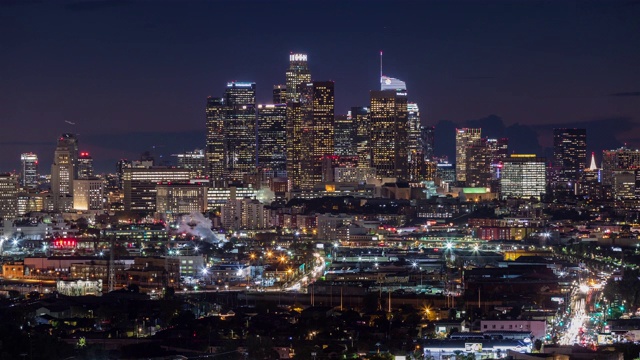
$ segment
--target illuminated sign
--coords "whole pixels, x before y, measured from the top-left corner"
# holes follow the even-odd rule
[[[307,61],[307,55],[305,54],[290,54],[290,61]]]
[[[59,249],[70,248],[75,248],[77,244],[77,240],[73,239],[56,239],[58,240],[54,240],[52,244],[53,248]]]

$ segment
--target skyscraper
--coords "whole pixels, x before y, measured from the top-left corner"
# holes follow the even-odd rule
[[[356,155],[357,151],[356,134],[357,132],[355,119],[350,115],[339,115],[335,116],[334,140],[335,154],[341,156]]]
[[[602,179],[602,183],[605,185],[614,185],[614,172],[621,170],[631,170],[640,169],[640,149],[631,149],[624,147],[612,150],[603,150],[602,169],[601,173]]]
[[[143,211],[154,212],[156,209],[156,187],[159,183],[166,182],[179,182],[188,183],[190,179],[190,173],[189,169],[185,169],[166,167],[150,167],[148,168],[125,168],[123,176],[124,186],[124,206],[126,211]]]
[[[434,150],[435,134],[435,126],[424,126],[422,129],[422,136],[421,134],[423,145],[423,149],[425,160],[434,161],[435,154]]]
[[[38,183],[38,158],[36,154],[32,153],[22,153],[21,156],[21,165],[22,163],[21,172],[21,186],[25,188],[33,188],[37,187]]]
[[[53,206],[55,210],[66,210],[60,208],[60,197],[73,196],[73,180],[77,178],[78,143],[75,134],[66,133],[61,135],[58,141],[54,156],[51,172],[51,187],[53,198]]]
[[[460,129],[456,129],[456,181],[462,182],[466,181],[466,161],[467,147],[475,141],[480,140],[481,136],[481,128],[462,128]]]
[[[311,75],[307,63],[307,54],[290,54],[289,59],[289,66],[286,72],[286,101],[287,105],[286,126],[286,169],[289,180],[290,188],[299,188],[301,179],[301,164],[303,157],[302,137],[303,129],[303,123],[300,100],[300,87],[304,84],[311,82]]]
[[[503,199],[509,197],[528,198],[532,197],[540,199],[546,188],[546,160],[535,155],[531,154],[513,154],[503,161],[503,167],[501,179],[501,196]]]
[[[223,98],[208,97],[206,107],[207,130],[206,145],[206,154],[207,172],[212,185],[222,182],[224,174],[225,164],[224,124],[225,114],[225,103]]]
[[[177,154],[172,154],[172,156],[176,157],[178,167],[188,169],[191,171],[192,178],[200,178],[204,176],[206,171],[206,161],[205,152],[201,149],[195,149],[195,150]]]
[[[554,139],[554,154],[553,167],[557,169],[558,173],[558,180],[562,182],[574,182],[579,180],[581,172],[586,167],[586,129],[574,128],[555,128],[553,133]]]
[[[10,219],[18,215],[18,208],[17,204],[18,200],[18,178],[13,174],[5,173],[0,175],[0,219]]]
[[[299,88],[300,84],[304,84],[311,81],[311,75],[308,67],[306,54],[292,53],[289,57],[289,67],[286,73],[286,102],[299,102],[300,98]]]
[[[255,172],[256,166],[256,129],[255,88],[255,83],[243,82],[229,82],[225,94],[225,103],[226,107],[224,125],[224,139],[226,155],[225,160],[226,165],[225,176],[228,180],[234,180],[241,181],[245,175]]]
[[[491,179],[491,163],[492,157],[490,148],[486,139],[479,139],[467,145],[466,158],[466,186],[473,187],[488,187]]]
[[[93,163],[93,159],[88,152],[80,152],[78,159],[77,174],[77,179],[89,179],[94,176]]]
[[[422,136],[422,126],[420,117],[419,106],[415,103],[407,103],[408,115],[408,120],[407,131],[408,139],[407,143],[408,148],[409,180],[417,181],[422,179],[424,174],[424,148]]]
[[[393,90],[370,91],[370,128],[371,166],[376,169],[377,177],[394,177],[406,179],[408,174],[407,135],[408,114],[406,93]]]
[[[272,171],[274,176],[283,176],[286,169],[286,120],[287,108],[286,104],[280,103],[275,104],[257,105],[258,117],[258,164],[261,169]]]
[[[355,140],[356,144],[356,152],[358,156],[358,167],[363,168],[371,168],[371,148],[370,143],[371,139],[370,134],[371,129],[370,122],[370,112],[368,107],[352,107],[350,114],[354,122],[354,125],[356,129],[356,136]]]
[[[300,116],[302,120],[302,130],[301,135],[302,155],[300,171],[300,189],[311,189],[316,184],[322,182],[322,163],[324,155],[334,155],[334,83],[330,81],[314,81],[300,86]]]

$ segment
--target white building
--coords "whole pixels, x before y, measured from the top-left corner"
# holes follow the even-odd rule
[[[532,154],[513,154],[503,161],[503,165],[501,179],[501,196],[503,199],[508,197],[529,198],[533,197],[540,199],[542,195],[546,192],[546,168],[545,159]]]
[[[104,206],[104,185],[102,180],[97,178],[91,179],[81,179],[73,181],[73,209],[82,211],[97,210],[103,210]]]

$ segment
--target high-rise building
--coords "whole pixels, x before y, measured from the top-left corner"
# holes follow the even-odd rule
[[[257,105],[258,117],[258,164],[261,169],[273,172],[273,176],[283,176],[286,170],[286,122],[287,106],[283,103]]]
[[[22,163],[21,172],[21,186],[25,188],[36,188],[38,185],[38,158],[36,154],[32,153],[22,153],[21,156],[21,165]]]
[[[424,152],[424,147],[422,135],[423,127],[421,123],[419,108],[416,103],[407,103],[408,115],[408,119],[407,132],[408,138],[407,142],[408,146],[407,153],[408,151],[409,180],[416,181],[422,180],[424,176],[424,163],[425,159]]]
[[[197,184],[173,183],[166,182],[156,185],[157,192],[156,197],[156,211],[163,214],[172,215],[188,214],[196,212],[205,212],[207,209],[207,187]]]
[[[121,159],[116,163],[117,181],[117,185],[120,190],[124,189],[123,188],[123,183],[124,185],[123,179],[124,169],[129,168],[132,166],[132,162],[126,159]]]
[[[287,102],[287,89],[286,85],[278,84],[280,85],[274,85],[273,88],[273,104],[286,104]]]
[[[10,219],[18,215],[18,197],[19,183],[16,175],[8,173],[0,174],[0,219]]]
[[[299,102],[300,100],[299,85],[311,82],[311,75],[308,67],[306,54],[292,53],[289,57],[289,67],[286,72],[286,103],[295,102]]]
[[[338,115],[335,117],[334,138],[335,155],[342,156],[356,155],[357,151],[356,136],[357,132],[355,119],[349,115]]]
[[[206,108],[207,129],[206,144],[206,152],[207,172],[212,184],[219,183],[223,181],[225,166],[225,148],[224,135],[225,103],[224,98],[208,97]]]
[[[176,157],[178,167],[187,169],[191,170],[191,174],[192,178],[201,178],[205,176],[206,170],[206,158],[204,150],[200,149],[195,149],[195,150],[177,154],[172,154],[173,157]]]
[[[491,182],[490,184],[492,192],[499,193],[500,191],[500,180],[503,160],[508,157],[508,138],[504,138],[492,139],[490,138],[486,140],[490,156],[490,164]]]
[[[614,172],[620,170],[631,170],[640,169],[640,150],[636,149],[631,149],[624,147],[612,150],[603,150],[602,169],[601,173],[602,183],[605,185],[614,186]]]
[[[466,160],[466,186],[471,187],[482,187],[486,188],[490,185],[491,177],[491,166],[492,154],[487,139],[479,139],[467,145]]]
[[[434,149],[435,137],[435,126],[424,126],[422,129],[422,136],[421,134],[422,139],[424,156],[425,160],[434,161],[435,153]]]
[[[302,150],[302,156],[300,168],[300,178],[299,187],[303,189],[311,189],[316,184],[322,182],[322,162],[325,155],[333,155],[334,151],[334,83],[330,81],[316,81],[304,84],[300,88],[300,110],[302,122],[301,142]]]
[[[300,89],[303,84],[308,84],[311,80],[311,75],[308,67],[306,54],[295,54],[291,53],[289,57],[289,67],[286,72],[286,101],[287,105],[286,126],[286,166],[287,176],[289,180],[290,188],[299,188],[301,179],[301,165],[303,157],[302,137],[303,127],[303,122],[300,101]]]
[[[51,172],[51,188],[53,199],[53,208],[56,210],[62,210],[59,201],[61,197],[73,197],[73,180],[77,178],[78,148],[78,142],[75,134],[65,133],[58,140],[56,149],[54,153],[54,157]]]
[[[73,184],[74,188],[73,201],[73,209],[76,210],[86,211],[91,210],[104,210],[104,183],[102,179],[94,178],[83,178],[81,179],[74,180]]]
[[[242,181],[244,176],[255,172],[256,168],[256,130],[255,83],[243,82],[229,82],[225,94],[225,103],[226,107],[224,123],[225,163],[225,174],[226,180],[237,181]]]
[[[94,175],[93,163],[93,159],[88,152],[80,152],[79,154],[77,168],[77,179],[88,179],[93,177]]]
[[[167,182],[189,182],[190,178],[190,170],[170,167],[152,167],[148,168],[125,168],[123,177],[124,187],[124,206],[126,211],[143,211],[154,212],[156,209],[156,187],[158,183]]]
[[[356,136],[355,140],[356,146],[356,152],[358,156],[358,167],[365,168],[371,168],[371,137],[370,130],[371,132],[370,119],[370,112],[368,107],[352,107],[350,113],[351,118],[353,119],[356,130]]]
[[[481,128],[461,128],[456,130],[456,181],[465,182],[466,180],[466,167],[467,163],[466,161],[467,147],[475,141],[480,140],[481,136]]]
[[[557,169],[558,173],[558,180],[562,182],[574,182],[580,179],[580,175],[586,164],[586,129],[580,128],[555,128],[553,132],[554,140],[554,152],[553,167]]]
[[[546,160],[533,154],[512,154],[509,158],[504,159],[501,180],[501,195],[502,199],[511,197],[527,199],[533,197],[541,200],[546,188]]]
[[[394,177],[406,179],[408,175],[408,158],[407,151],[408,143],[407,129],[408,119],[407,100],[406,93],[393,90],[370,91],[370,127],[371,167],[375,168],[378,177]]]

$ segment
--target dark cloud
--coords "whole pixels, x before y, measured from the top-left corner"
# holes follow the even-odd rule
[[[30,146],[40,146],[44,145],[45,146],[50,145],[54,145],[55,141],[42,142],[24,141],[2,141],[0,144],[1,147],[10,146],[21,146],[25,145]]]
[[[640,91],[637,91],[633,92],[621,92],[609,94],[609,96],[614,97],[636,97],[640,96]]]

